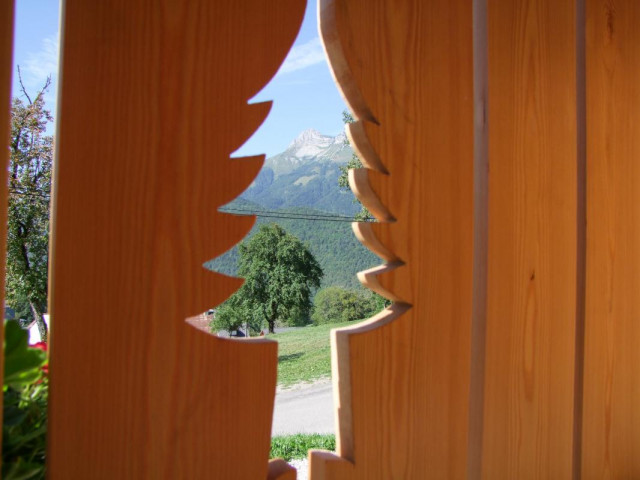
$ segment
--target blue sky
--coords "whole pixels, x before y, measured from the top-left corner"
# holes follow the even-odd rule
[[[13,91],[14,97],[19,94],[16,65],[20,65],[23,81],[29,94],[34,93],[42,87],[48,74],[52,76],[52,85],[46,97],[47,104],[50,110],[55,110],[55,99],[57,72],[59,36],[59,6],[57,0],[16,0],[14,55],[14,70]]]
[[[233,156],[250,155],[265,153],[269,156],[279,153],[302,131],[308,128],[314,128],[324,134],[335,135],[343,131],[342,112],[346,107],[331,77],[318,36],[315,0],[309,0],[302,28],[292,49],[277,75],[252,101],[274,100],[270,115],[262,126]],[[25,86],[30,94],[40,88],[48,75],[52,75],[52,85],[46,98],[48,107],[55,114],[55,104],[57,81],[57,53],[59,42],[59,6],[57,0],[16,0],[14,72],[17,72],[15,65],[20,65]],[[14,77],[13,89],[14,95],[18,94],[18,79]]]

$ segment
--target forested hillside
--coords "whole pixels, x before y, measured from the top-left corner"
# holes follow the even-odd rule
[[[275,218],[272,213],[264,213],[270,216],[260,216],[257,221],[249,236],[254,234],[260,224],[271,222],[276,223],[289,232],[308,244],[312,252],[324,270],[323,287],[333,285],[354,288],[360,287],[356,273],[381,263],[380,259],[373,254],[360,244],[352,232],[350,223],[346,221],[333,221],[321,219],[329,213],[305,207],[293,207],[279,210],[277,216],[290,217],[301,215],[315,218],[311,220],[305,220],[294,218]],[[234,248],[222,256],[205,264],[207,268],[230,275],[235,275],[237,267],[237,247]],[[239,210],[251,212],[266,212],[265,208],[243,199],[237,199],[224,209]]]
[[[354,203],[352,193],[339,188],[338,181],[340,164],[321,161],[299,165],[292,173],[284,173],[276,177],[270,168],[265,166],[252,186],[247,191],[243,193],[242,198],[270,209],[304,207],[341,214],[353,215],[361,209],[358,204]]]

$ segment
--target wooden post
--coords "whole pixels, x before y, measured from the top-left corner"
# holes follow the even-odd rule
[[[640,141],[640,4],[634,0],[588,0],[586,4],[587,112],[587,296],[585,344],[582,479],[613,478],[640,478]]]
[[[50,313],[52,318],[48,476],[52,479],[195,479],[200,478],[249,479],[266,478],[276,377],[277,343],[261,339],[238,341],[218,338],[189,326],[183,321],[221,303],[239,287],[242,281],[204,270],[201,264],[229,249],[247,233],[256,219],[219,213],[216,209],[241,193],[257,175],[264,157],[229,159],[230,155],[256,130],[269,112],[270,103],[246,104],[277,71],[298,32],[305,6],[304,0],[214,2],[207,0],[181,0],[154,2],[140,0],[68,1],[64,3],[61,75],[54,183]],[[248,415],[231,416],[234,410]]]
[[[489,221],[486,347],[482,478],[571,478],[573,474],[574,422],[574,377],[577,307],[576,277],[577,267],[577,174],[578,170],[576,112],[576,6],[574,0],[536,0],[532,1],[488,2],[488,25]]]
[[[8,153],[11,119],[11,104],[12,100],[11,91],[14,21],[14,0],[1,0],[0,5],[0,20],[2,24],[0,31],[0,58],[3,62],[0,66],[0,100],[2,107],[0,118],[0,143],[2,147],[0,159],[1,166],[0,171],[0,256],[3,260],[0,265],[0,304],[4,320],[5,267],[6,251],[8,194],[7,185]],[[0,355],[0,381],[3,377],[4,367],[4,355]],[[3,344],[4,326],[0,331],[0,344]],[[0,418],[2,415],[3,400],[0,396]],[[3,441],[0,437],[0,449]]]
[[[338,457],[315,451],[311,455],[311,479],[364,478],[465,478],[467,471],[472,296],[474,156],[472,6],[467,0],[350,1],[328,0],[320,2],[320,28],[334,75],[357,121],[348,128],[350,137],[366,168],[351,173],[351,184],[356,194],[382,223],[353,225],[360,240],[387,263],[359,275],[362,283],[397,303],[363,324],[332,332],[334,388],[336,392],[338,427]]]

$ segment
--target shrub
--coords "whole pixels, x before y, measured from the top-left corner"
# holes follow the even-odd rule
[[[38,344],[35,349],[28,346],[28,333],[14,321],[7,321],[5,325],[5,347],[3,425],[2,464],[2,476],[5,480],[14,479],[36,479],[45,478],[45,464],[47,421],[48,382],[46,372],[46,344]]]
[[[311,318],[315,325],[326,323],[335,323],[358,320],[368,318],[382,309],[383,303],[380,303],[373,294],[332,286],[323,289],[319,291],[314,300],[314,312]]]

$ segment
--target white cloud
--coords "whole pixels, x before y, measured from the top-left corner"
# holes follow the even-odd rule
[[[59,36],[57,34],[50,37],[44,38],[42,42],[42,48],[37,52],[28,54],[25,63],[21,68],[23,76],[23,80],[30,85],[38,87],[43,85],[47,77],[51,76],[53,80],[57,77],[58,69]]]
[[[325,61],[324,51],[319,37],[315,37],[306,43],[294,46],[289,53],[279,71],[280,74],[288,73],[308,67]]]

